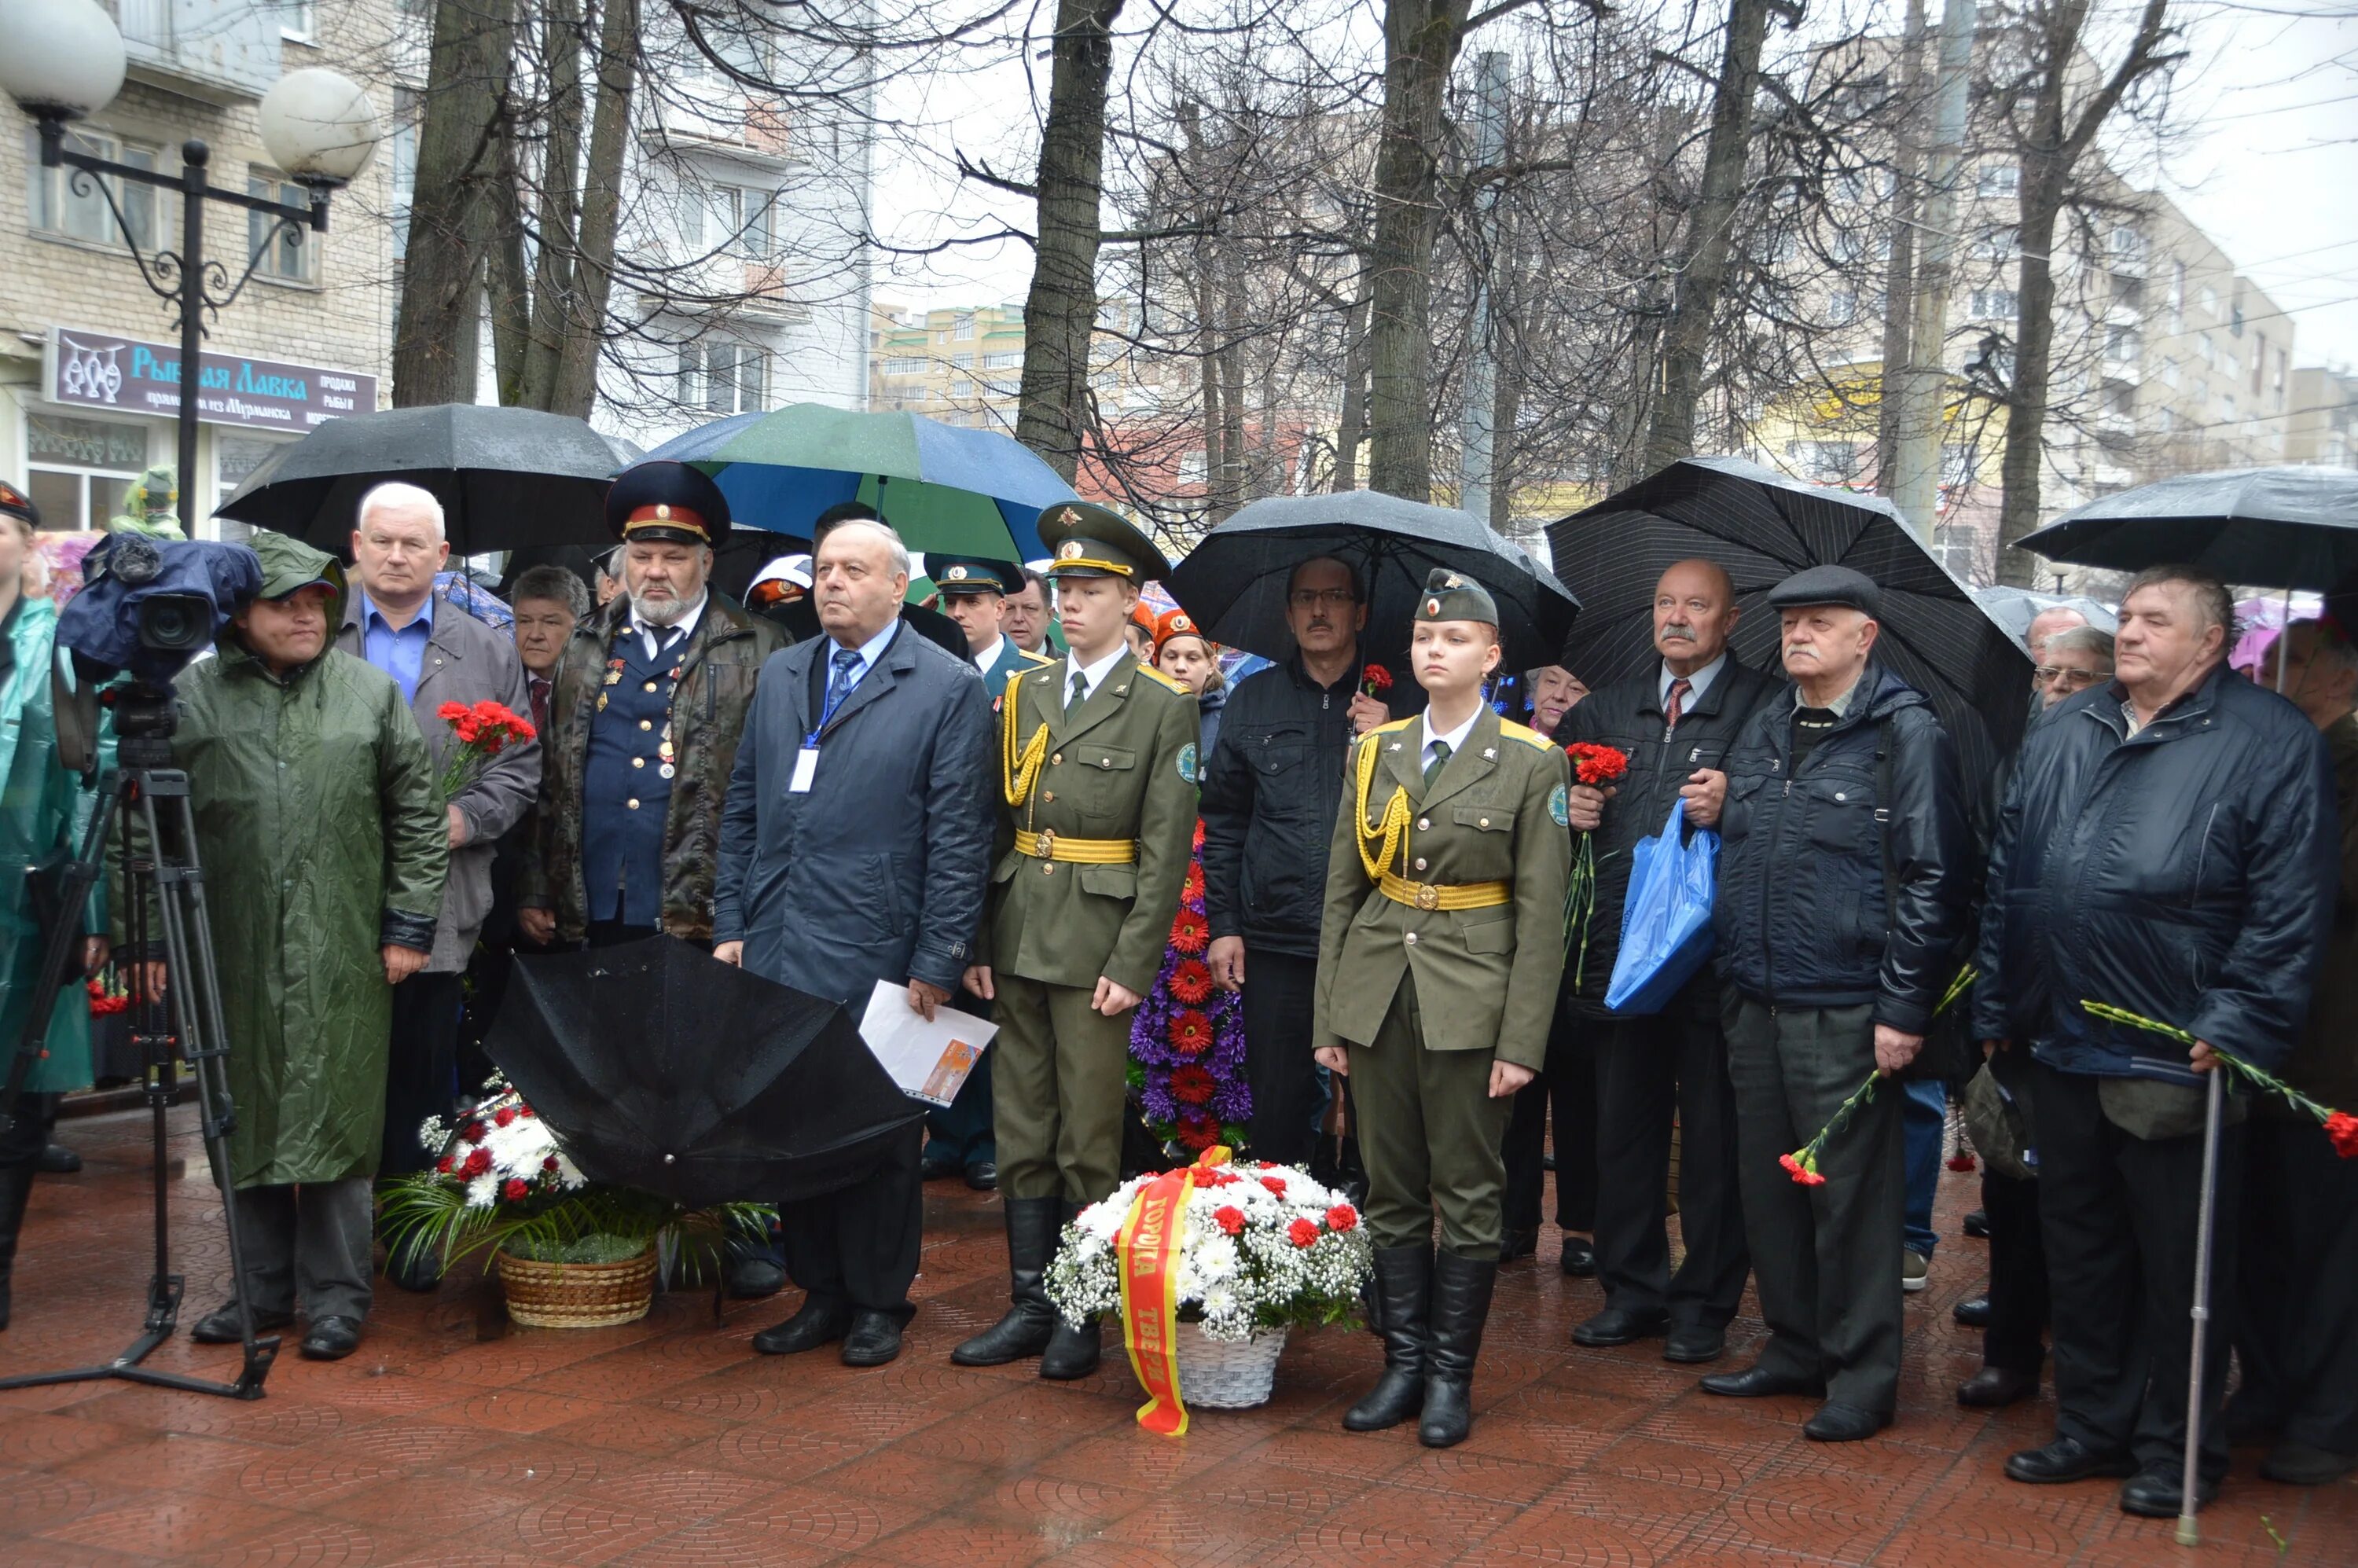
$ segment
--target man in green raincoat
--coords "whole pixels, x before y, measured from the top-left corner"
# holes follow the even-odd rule
[[[280,534],[260,533],[251,542],[263,568],[262,595],[238,611],[214,657],[191,665],[176,683],[181,710],[172,752],[189,780],[199,857],[205,874],[228,1045],[226,1074],[237,1113],[228,1152],[241,1235],[244,1292],[262,1332],[291,1324],[298,1300],[308,1321],[302,1354],[333,1360],[355,1349],[372,1293],[372,1183],[381,1151],[393,985],[423,967],[432,948],[447,865],[447,813],[423,740],[397,684],[372,665],[329,645],[342,615],[343,572],[330,557]],[[190,1332],[199,1343],[231,1343],[241,1337],[233,1303],[201,1319]]]
[[[14,487],[0,482],[0,864],[17,873],[0,878],[0,1077],[4,1077],[28,1014],[38,1006],[49,1016],[43,1057],[35,1068],[15,1128],[0,1140],[0,1330],[9,1323],[11,1268],[45,1132],[34,1097],[86,1087],[92,1079],[89,1008],[82,988],[70,984],[47,999],[33,992],[48,935],[35,917],[31,879],[21,872],[74,847],[95,799],[58,761],[51,689],[57,611],[51,600],[24,598],[19,585],[38,519],[32,503]],[[81,959],[92,969],[105,962],[106,940],[103,935],[87,939]],[[85,931],[105,931],[103,898],[98,895],[85,916]]]

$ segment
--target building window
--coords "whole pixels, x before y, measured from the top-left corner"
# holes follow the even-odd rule
[[[1020,351],[991,352],[981,355],[979,369],[987,370],[1020,369],[1023,362],[1023,351]]]
[[[248,252],[261,254],[255,275],[293,283],[318,282],[318,250],[311,229],[302,224],[290,228],[276,219],[259,212],[248,212]],[[310,195],[301,185],[271,175],[250,173],[247,181],[248,194],[267,200],[309,208]]]
[[[1984,198],[2014,198],[2019,194],[2019,168],[2015,163],[1984,164],[1978,171],[1977,194]]]
[[[238,436],[216,430],[213,439],[216,466],[215,507],[286,443],[264,438]],[[211,520],[216,537],[226,543],[245,542],[256,531],[252,525],[229,518],[216,516]]]
[[[1974,318],[1990,319],[2012,319],[2017,312],[2017,293],[2011,289],[1974,289],[1970,296],[1970,313]]]
[[[315,0],[276,0],[282,38],[304,43],[313,42],[318,35]]]
[[[1863,454],[1861,444],[1853,442],[1793,440],[1786,443],[1787,459],[1801,478],[1819,482],[1846,482],[1862,477],[1872,446]]]
[[[2117,367],[2136,365],[2141,357],[2141,336],[2136,328],[2117,325],[2107,328],[2104,355],[2107,365]]]
[[[1945,444],[1942,449],[1940,483],[1943,487],[1952,490],[1961,489],[1973,483],[1979,469],[1979,457],[1977,449],[1973,444]]]
[[[2017,230],[2016,225],[1999,225],[1986,228],[1977,233],[1969,245],[1969,254],[1976,260],[2006,261],[2014,259],[2017,246]]]
[[[1933,551],[1943,567],[1961,580],[1972,581],[1977,541],[1976,530],[1969,524],[1935,524],[1933,530]]]
[[[931,362],[924,356],[892,356],[883,360],[882,372],[888,375],[906,375],[925,373],[929,370]]]
[[[958,312],[953,316],[949,337],[953,341],[963,341],[972,339],[975,335],[975,325],[976,318],[974,312]]]
[[[2169,330],[2173,332],[2183,332],[2185,325],[2186,285],[2186,269],[2183,262],[2172,264],[2172,268],[2169,306]]]
[[[99,188],[101,177],[82,175],[79,192],[75,188],[77,171],[68,168],[45,169],[38,165],[38,135],[27,132],[27,144],[34,229],[43,234],[110,245],[122,245],[124,237]],[[107,178],[103,183],[119,203],[134,245],[146,252],[163,243],[157,187]],[[157,168],[157,148],[79,126],[65,133],[70,149],[148,170]]]
[[[760,349],[724,341],[683,344],[680,352],[677,399],[681,405],[724,415],[757,410],[767,406],[767,354]]]
[[[2173,358],[2166,358],[2161,363],[2160,377],[2164,384],[2171,388],[2176,388],[2180,385],[2181,374],[2179,362]]]
[[[1858,312],[1858,298],[1855,293],[1849,291],[1838,291],[1829,295],[1826,318],[1829,324],[1837,327],[1848,325],[1856,319]]]
[[[759,262],[773,260],[777,251],[773,222],[775,193],[768,190],[718,183],[709,189],[707,198],[708,221],[703,239],[707,251]]]
[[[94,530],[122,510],[125,495],[147,462],[147,431],[146,427],[33,412],[27,416],[29,492],[49,529]]]

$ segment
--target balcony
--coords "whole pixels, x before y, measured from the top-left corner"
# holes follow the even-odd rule
[[[124,40],[130,78],[220,107],[258,99],[281,75],[281,12],[277,6],[248,0],[113,0],[105,6],[114,14]]]

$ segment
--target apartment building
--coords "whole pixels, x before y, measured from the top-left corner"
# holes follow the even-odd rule
[[[880,301],[871,314],[870,407],[879,410],[915,412],[954,425],[1011,430],[1015,422],[1025,342],[1022,306],[1014,304],[917,309]]]
[[[2299,367],[2292,372],[2290,397],[2292,407],[2288,416],[2285,461],[2358,467],[2358,373],[2334,366]]]

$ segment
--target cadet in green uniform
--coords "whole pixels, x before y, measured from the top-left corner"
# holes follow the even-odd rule
[[[1386,1368],[1376,1388],[1344,1417],[1347,1430],[1379,1431],[1422,1412],[1420,1441],[1436,1448],[1462,1442],[1470,1428],[1470,1384],[1499,1258],[1505,1173],[1500,1151],[1513,1096],[1541,1067],[1564,957],[1563,910],[1570,860],[1566,756],[1531,730],[1501,721],[1482,699],[1482,681],[1501,661],[1493,598],[1470,578],[1436,569],[1415,615],[1410,661],[1430,700],[1425,715],[1380,726],[1355,743],[1330,852],[1312,1033],[1319,1062],[1349,1076],[1368,1187],[1365,1211],[1376,1249],[1378,1326],[1386,1343]],[[1431,1247],[1434,1210],[1440,1212],[1441,1249]]]
[[[1012,1279],[1011,1309],[999,1324],[953,1351],[959,1365],[994,1365],[1039,1355],[1044,1378],[1086,1377],[1099,1362],[1098,1326],[1063,1324],[1046,1299],[1043,1278],[1065,1220],[1118,1186],[1130,1017],[1158,971],[1189,864],[1196,806],[1198,719],[1195,697],[1127,652],[1122,631],[1144,582],[1165,575],[1168,565],[1144,535],[1108,509],[1084,503],[1061,505],[1041,518],[1040,535],[1052,551],[1069,655],[1051,665],[1010,675],[1001,698],[1001,855],[968,989],[995,1003],[994,1122]]]

